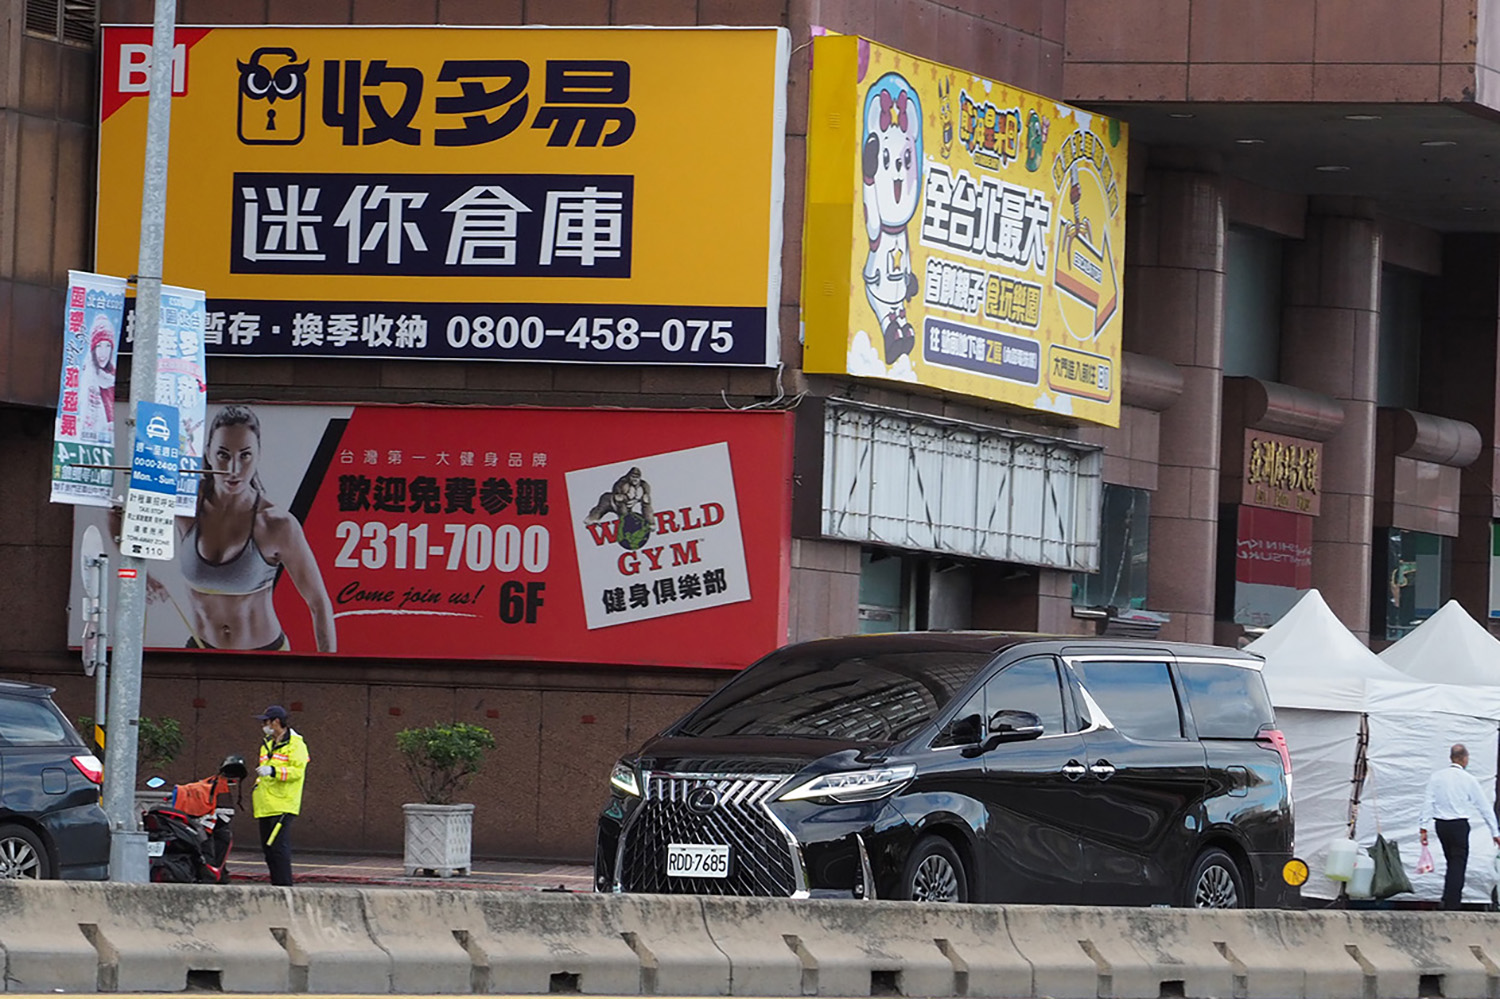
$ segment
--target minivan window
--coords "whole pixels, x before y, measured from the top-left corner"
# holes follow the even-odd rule
[[[1182,728],[1180,711],[1167,663],[1129,660],[1113,661],[1094,660],[1073,663],[1084,686],[1118,732],[1136,739],[1153,740],[1182,738]]]
[[[823,654],[816,646],[784,649],[757,663],[709,699],[681,725],[677,734],[704,737],[747,735],[772,735],[892,743],[914,736],[994,657],[990,653],[942,649],[851,656]]]
[[[43,700],[29,697],[0,697],[0,740],[7,744],[17,746],[59,745],[72,743],[73,738],[62,719]]]
[[[1027,659],[1010,665],[990,679],[985,686],[987,717],[1001,710],[1018,710],[1031,712],[1037,715],[1043,726],[1043,735],[1055,735],[1064,732],[1064,721],[1062,695],[1056,663],[1051,656]]]
[[[1207,739],[1253,739],[1263,727],[1274,725],[1274,712],[1259,671],[1226,663],[1187,662],[1177,665],[1199,737]]]

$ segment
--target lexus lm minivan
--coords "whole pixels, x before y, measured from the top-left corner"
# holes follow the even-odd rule
[[[1241,907],[1296,904],[1281,872],[1294,851],[1290,764],[1255,656],[1223,648],[1142,640],[924,631],[825,639],[786,646],[761,659],[614,768],[598,827],[594,884],[598,891],[953,901]]]

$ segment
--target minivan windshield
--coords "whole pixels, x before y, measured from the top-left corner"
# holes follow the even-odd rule
[[[816,645],[782,649],[756,664],[709,699],[682,724],[675,734],[700,737],[739,736],[779,736],[830,739],[888,744],[904,740],[919,732],[994,656],[988,652],[947,649],[913,650],[852,655],[821,650]]]

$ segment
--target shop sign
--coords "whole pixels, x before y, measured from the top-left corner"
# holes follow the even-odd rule
[[[119,277],[70,270],[63,324],[63,350],[54,431],[50,502],[107,507],[111,502],[114,449],[116,366],[127,282]]]
[[[1245,430],[1242,504],[1315,516],[1320,513],[1322,447],[1319,443],[1252,430]]]
[[[1312,520],[1294,513],[1241,505],[1237,515],[1234,602],[1233,621],[1253,627],[1268,627],[1276,623],[1312,586]]]
[[[177,31],[165,274],[207,292],[206,346],[210,355],[292,356],[769,366],[777,363],[788,33],[783,29],[607,29],[287,27],[184,27]],[[96,242],[99,267],[129,273],[137,258],[151,29],[104,28]]]
[[[177,557],[151,573],[161,592],[147,610],[146,647],[336,654],[341,657],[496,660],[668,666],[741,667],[785,641],[789,574],[791,419],[786,413],[697,413],[547,409],[232,405],[210,407],[206,457],[212,471],[193,517],[177,518]],[[248,542],[217,549],[227,535],[210,521],[252,512],[257,524]],[[86,510],[75,518],[75,546],[89,523],[104,524],[104,511]]]
[[[1118,426],[1127,136],[1124,123],[852,36],[815,37],[809,126],[802,304],[806,370],[910,382]]]

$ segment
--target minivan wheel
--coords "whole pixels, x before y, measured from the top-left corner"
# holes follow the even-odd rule
[[[20,825],[0,825],[0,879],[46,879],[50,876],[48,856],[41,842],[35,834]]]
[[[1187,907],[1214,909],[1231,909],[1247,907],[1247,899],[1240,870],[1232,858],[1222,850],[1213,848],[1206,851],[1198,858],[1188,882]]]
[[[928,836],[918,841],[907,860],[901,883],[903,896],[906,900],[936,902],[967,902],[969,898],[967,876],[962,862],[957,852],[950,843],[938,836]]]

